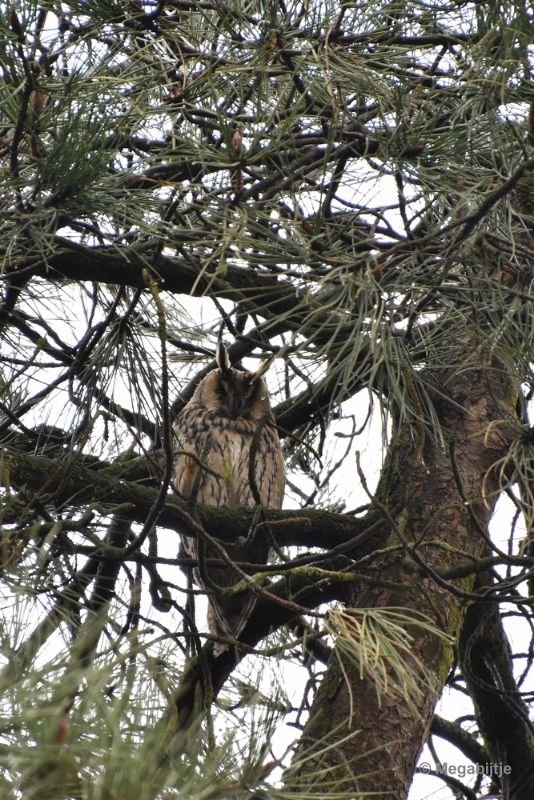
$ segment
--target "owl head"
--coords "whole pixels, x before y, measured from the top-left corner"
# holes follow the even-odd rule
[[[219,413],[228,418],[234,420],[241,418],[251,420],[258,420],[263,416],[270,413],[270,403],[265,383],[262,377],[268,366],[264,364],[254,373],[237,369],[232,367],[227,351],[223,344],[219,342],[216,355],[217,369],[212,370],[197,387],[193,400],[202,404],[211,409],[216,409]]]

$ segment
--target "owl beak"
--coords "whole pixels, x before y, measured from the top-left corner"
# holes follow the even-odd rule
[[[233,419],[237,419],[245,416],[246,408],[246,403],[247,403],[246,399],[235,399],[231,409],[232,413],[231,415]]]

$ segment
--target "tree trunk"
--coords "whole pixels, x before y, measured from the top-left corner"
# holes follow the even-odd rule
[[[458,371],[449,369],[428,378],[444,438],[455,445],[448,454],[427,435],[423,442],[421,421],[401,429],[377,491],[376,513],[390,514],[391,537],[388,544],[398,548],[384,555],[377,578],[359,597],[357,606],[371,608],[398,607],[425,613],[436,627],[458,640],[473,580],[446,579],[447,572],[480,557],[485,548],[484,535],[499,492],[500,461],[507,455],[514,432],[512,421],[514,417],[513,381],[500,366],[484,362],[479,354],[477,363],[471,362],[469,370],[464,360]],[[338,791],[374,791],[373,796],[405,800],[419,753],[427,737],[435,704],[453,662],[453,648],[444,641],[414,626],[413,653],[433,675],[434,687],[423,687],[424,697],[415,716],[400,697],[388,693],[379,703],[375,686],[335,649],[314,703],[292,766],[285,774],[291,790],[321,794],[335,785]]]

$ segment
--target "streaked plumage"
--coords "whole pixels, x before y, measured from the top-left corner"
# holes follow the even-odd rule
[[[231,508],[252,507],[256,505],[249,481],[250,448],[255,432],[259,431],[254,467],[255,480],[262,506],[266,508],[280,508],[282,503],[285,483],[283,458],[265,384],[261,376],[232,368],[224,347],[220,345],[217,352],[218,369],[213,370],[201,381],[193,397],[178,416],[174,425],[176,458],[175,462],[174,485],[181,495],[188,498],[196,491],[197,502],[213,505],[225,505]],[[229,597],[209,595],[208,624],[211,633],[237,639],[255,605],[256,595],[248,590]],[[269,547],[254,540],[241,547],[227,548],[228,555],[235,562],[266,563]],[[223,587],[235,585],[241,578],[228,567],[210,569],[209,576],[214,583]],[[197,540],[184,536],[184,546],[190,557],[198,558]],[[193,453],[208,467],[218,476],[201,469],[198,462],[184,454],[178,454],[182,450]],[[206,558],[219,558],[212,548],[206,547]],[[200,573],[194,570],[195,582],[204,589]],[[215,645],[216,656],[225,649],[224,645]]]

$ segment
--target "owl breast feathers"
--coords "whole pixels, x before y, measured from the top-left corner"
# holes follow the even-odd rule
[[[174,486],[181,495],[209,505],[225,505],[231,508],[254,507],[256,503],[248,472],[252,470],[261,505],[266,508],[280,508],[283,500],[285,479],[283,458],[264,380],[261,376],[232,368],[225,349],[221,344],[217,351],[218,368],[211,371],[200,383],[190,401],[178,416],[174,424],[175,469]],[[236,639],[243,629],[254,607],[256,595],[248,590],[229,596],[217,595],[211,587],[208,608],[208,624],[211,634]],[[267,563],[269,546],[253,541],[240,547],[226,547],[227,553],[234,562]],[[240,581],[240,576],[227,566],[208,569],[210,581],[223,588],[231,587]],[[198,544],[196,539],[184,537],[184,547],[191,557],[198,558]],[[207,559],[216,559],[221,557],[209,545],[204,552]],[[199,570],[194,569],[195,582],[202,588],[207,588]],[[216,656],[226,649],[225,644],[214,647]],[[196,458],[188,457],[190,451]],[[203,470],[201,463],[210,470]]]

